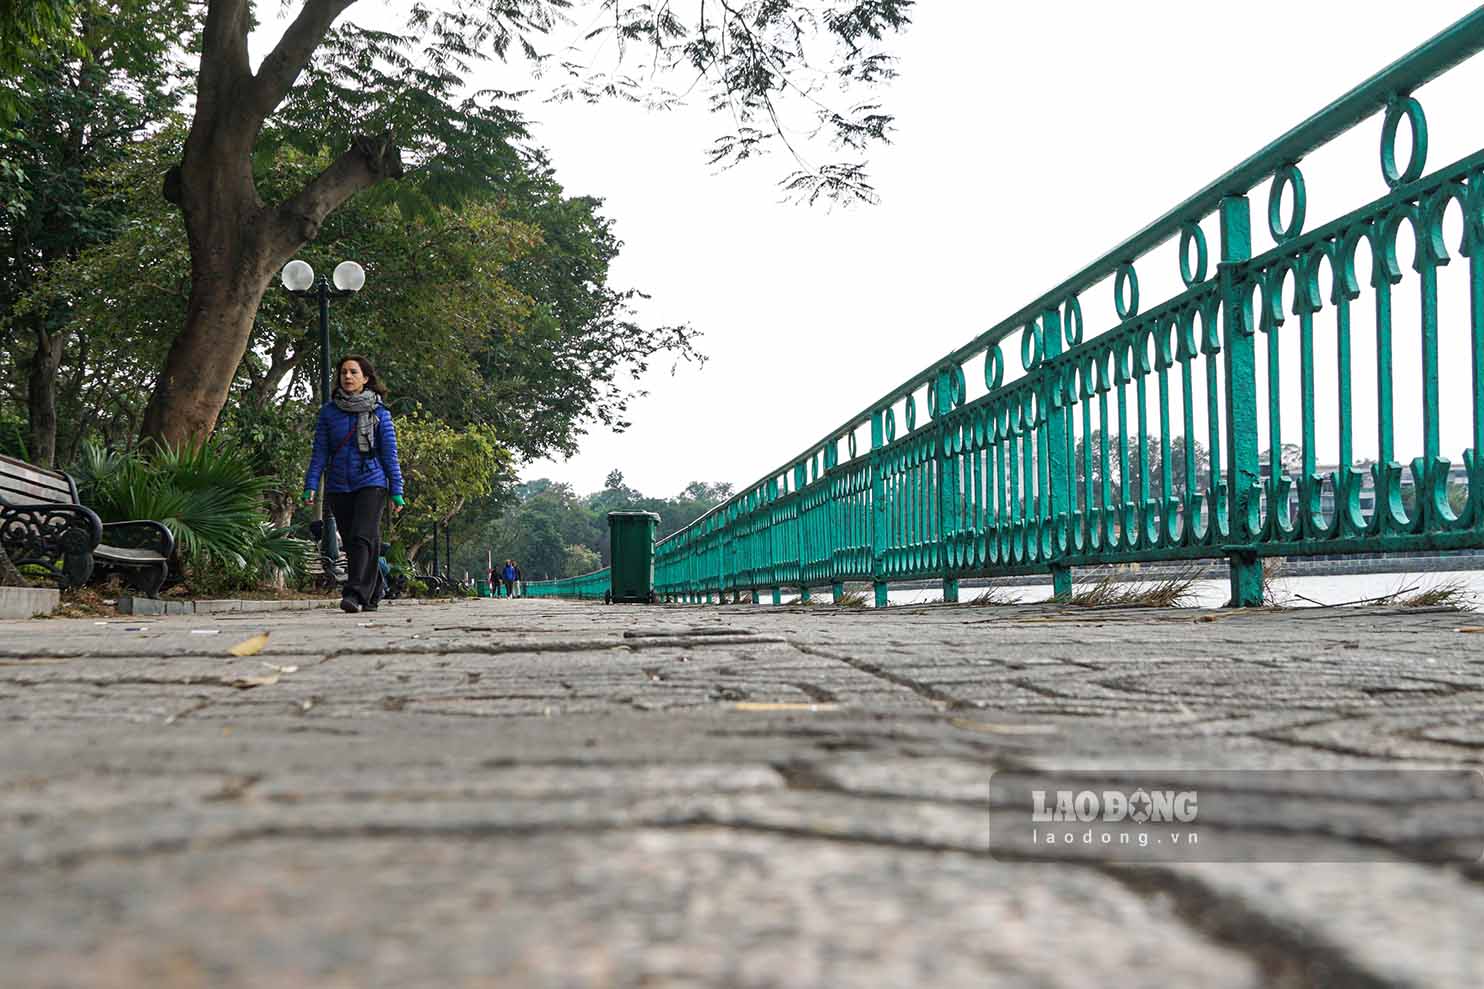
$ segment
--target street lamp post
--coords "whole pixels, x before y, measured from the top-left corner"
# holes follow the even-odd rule
[[[329,332],[329,299],[351,296],[363,287],[365,280],[364,268],[354,261],[345,261],[336,266],[330,279],[322,275],[316,279],[312,268],[306,261],[294,260],[284,266],[281,275],[282,286],[292,295],[317,299],[319,312],[319,322],[321,402],[329,401],[333,389]],[[320,478],[321,548],[328,572],[333,576],[339,552],[333,516],[326,502],[323,479]]]

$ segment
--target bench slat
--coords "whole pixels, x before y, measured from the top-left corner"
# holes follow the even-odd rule
[[[165,562],[166,557],[155,551],[146,549],[134,549],[115,547],[104,544],[100,544],[93,552],[96,559],[122,563],[141,564]]]
[[[0,476],[9,476],[16,477],[42,484],[58,484],[64,487],[68,486],[66,475],[62,472],[40,468],[12,458],[0,455]]]
[[[13,504],[42,502],[47,503],[74,503],[70,488],[64,485],[59,487],[43,485],[24,480],[0,476],[0,497]]]

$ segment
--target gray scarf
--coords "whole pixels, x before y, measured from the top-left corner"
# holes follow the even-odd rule
[[[357,450],[364,455],[375,449],[379,421],[375,411],[381,403],[380,395],[366,388],[354,395],[347,395],[338,387],[333,390],[333,403],[342,411],[358,415],[357,428]]]

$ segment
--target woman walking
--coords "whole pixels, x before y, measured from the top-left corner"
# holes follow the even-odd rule
[[[310,464],[305,478],[304,502],[312,503],[320,476],[324,471],[327,507],[333,514],[348,565],[340,608],[348,613],[378,608],[382,590],[378,565],[378,551],[381,546],[380,521],[389,496],[396,513],[404,503],[395,429],[390,414],[382,401],[387,392],[370,361],[361,355],[347,355],[337,364],[336,385],[331,400],[320,409]]]

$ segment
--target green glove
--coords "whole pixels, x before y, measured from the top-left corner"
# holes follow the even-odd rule
[[[313,502],[316,492],[312,489],[305,489],[303,493],[303,501],[307,503]]]
[[[394,494],[392,497],[392,502],[399,507],[405,506],[405,500],[402,494]]]

